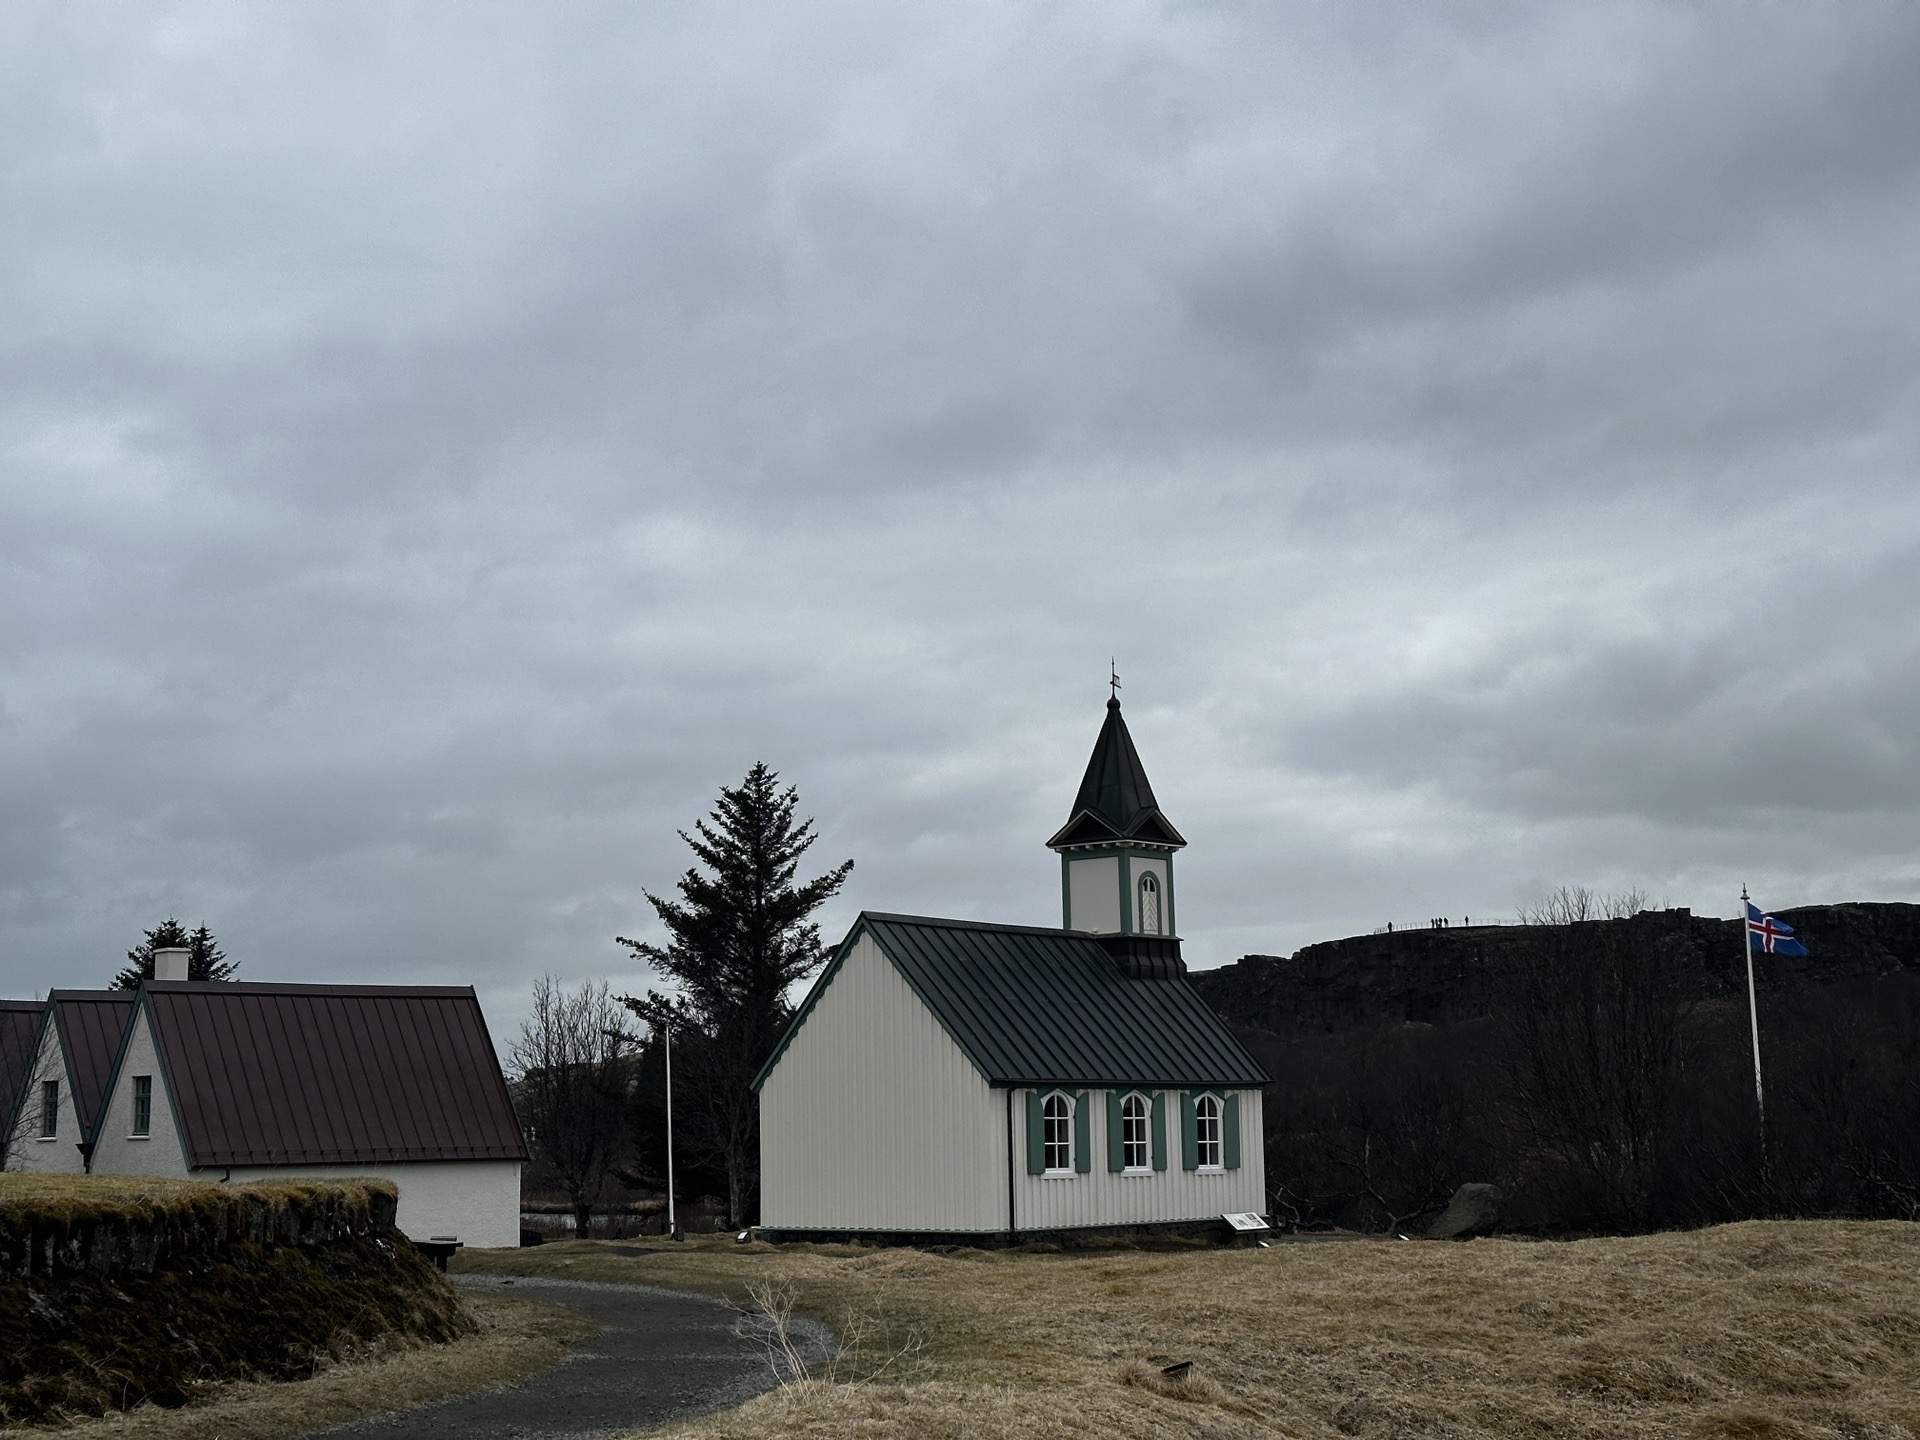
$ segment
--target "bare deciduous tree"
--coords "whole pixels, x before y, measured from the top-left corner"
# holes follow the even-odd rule
[[[1545,926],[1564,925],[1603,919],[1627,919],[1651,907],[1649,895],[1637,886],[1616,892],[1600,892],[1585,886],[1561,885],[1537,906],[1520,908],[1519,917],[1524,924]]]
[[[537,1157],[550,1168],[573,1208],[579,1235],[586,1236],[593,1207],[619,1157],[625,1130],[625,1102],[634,1038],[625,1027],[626,1013],[603,982],[588,983],[571,995],[548,975],[535,985],[533,1012],[510,1051],[521,1118]]]

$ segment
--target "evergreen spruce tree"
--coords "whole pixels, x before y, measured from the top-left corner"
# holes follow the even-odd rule
[[[154,978],[154,950],[161,948],[187,948],[189,952],[189,979],[196,981],[223,981],[231,979],[238,968],[238,961],[229,961],[204,923],[190,933],[171,915],[157,927],[145,932],[142,943],[127,953],[128,966],[113,978],[113,988],[133,989],[143,980]]]
[[[683,838],[701,863],[679,878],[679,900],[646,895],[670,936],[665,947],[617,936],[616,941],[678,984],[680,995],[622,996],[622,1004],[655,1027],[672,1026],[676,1109],[696,1157],[725,1168],[732,1224],[744,1224],[757,1182],[757,1098],[749,1084],[792,1016],[786,992],[819,968],[824,958],[817,926],[809,917],[842,887],[854,864],[851,860],[812,880],[796,884],[799,861],[816,840],[811,820],[796,821],[797,791],[779,788],[777,773],[757,762],[737,787],[723,788],[714,811]]]

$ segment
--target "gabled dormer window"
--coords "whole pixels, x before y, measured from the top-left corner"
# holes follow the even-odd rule
[[[1153,935],[1162,934],[1160,892],[1158,878],[1151,872],[1143,873],[1138,883],[1138,901],[1139,933]]]
[[[1043,1139],[1044,1173],[1050,1175],[1073,1174],[1072,1138],[1073,1126],[1072,1103],[1068,1096],[1060,1092],[1054,1092],[1046,1097],[1043,1107]]]

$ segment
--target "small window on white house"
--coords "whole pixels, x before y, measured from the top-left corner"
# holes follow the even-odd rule
[[[135,1076],[132,1080],[132,1117],[131,1134],[136,1137],[148,1137],[151,1131],[152,1085],[152,1076]]]
[[[1195,1103],[1195,1122],[1197,1163],[1200,1170],[1223,1168],[1222,1125],[1221,1101],[1212,1095],[1203,1095]]]
[[[52,1139],[57,1138],[59,1085],[57,1080],[42,1081],[39,1139]]]
[[[1159,884],[1156,876],[1150,872],[1142,875],[1138,883],[1139,901],[1138,909],[1140,933],[1156,935],[1162,933]]]
[[[1125,1172],[1145,1172],[1150,1168],[1149,1109],[1147,1100],[1138,1093],[1125,1098],[1122,1109],[1122,1165]]]
[[[1066,1095],[1056,1092],[1046,1098],[1043,1108],[1044,1169],[1047,1174],[1072,1173],[1072,1102]]]

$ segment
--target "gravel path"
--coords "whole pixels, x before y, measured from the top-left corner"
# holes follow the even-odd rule
[[[458,1275],[449,1278],[462,1288],[527,1297],[577,1310],[600,1325],[554,1366],[520,1382],[319,1432],[328,1436],[402,1436],[430,1440],[594,1440],[733,1405],[772,1387],[774,1380],[761,1344],[740,1329],[741,1314],[719,1300],[649,1287],[530,1277]],[[826,1358],[833,1343],[830,1333],[813,1321],[792,1322],[811,1364]]]

